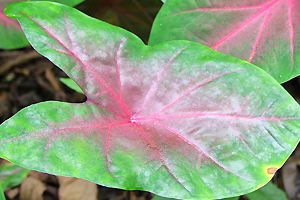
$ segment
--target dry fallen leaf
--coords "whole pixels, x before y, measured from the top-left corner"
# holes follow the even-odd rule
[[[43,182],[32,177],[27,177],[23,183],[22,183],[20,191],[20,200],[43,200],[43,194],[46,190],[46,187]]]
[[[62,200],[80,200],[84,199],[85,200],[96,200],[97,198],[97,185],[88,181],[80,179],[71,178],[63,177],[58,177],[59,183],[60,184],[59,191],[59,199]]]
[[[12,189],[5,190],[7,191],[5,193],[6,195],[9,199],[15,199],[19,193],[19,188],[14,188]]]
[[[300,151],[298,151],[296,150],[294,154],[288,160],[282,168],[282,177],[285,190],[287,194],[290,199],[299,199],[299,197],[297,198],[299,191],[299,189],[296,183],[299,178],[299,173],[300,159]]]

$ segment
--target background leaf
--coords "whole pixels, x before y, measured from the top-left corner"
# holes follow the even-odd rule
[[[271,182],[268,183],[268,184],[257,190],[251,193],[244,195],[248,200],[288,200],[288,199],[285,193],[275,185]],[[153,197],[152,200],[176,200],[162,197],[156,195],[156,196]],[[222,200],[238,200],[241,198],[239,197],[231,197],[233,198],[228,198]]]
[[[239,200],[239,197],[230,197],[232,198],[227,198],[223,200]]]
[[[300,14],[300,2],[296,0],[242,0],[238,1],[232,0],[209,1],[195,0],[173,0],[165,3],[155,20],[150,38],[150,44],[156,44],[163,41],[182,39],[199,42],[209,46],[214,49],[222,52],[236,56],[253,63],[265,70],[281,83],[285,82],[300,74]]]
[[[20,184],[25,178],[28,175],[29,171],[30,170],[28,170],[12,164],[10,163],[6,163],[1,165],[0,166],[0,182],[1,188],[5,189],[7,188],[14,187]]]
[[[20,0],[1,0],[0,5],[0,49],[13,49],[20,48],[24,47],[28,45],[28,42],[23,33],[22,30],[17,21],[8,18],[3,12],[3,10],[9,3],[22,1]],[[51,0],[54,2],[59,2],[70,6],[74,6],[84,1],[82,0]],[[44,0],[39,0],[42,1]]]
[[[79,93],[83,93],[83,91],[81,89],[72,79],[68,78],[61,78],[60,81],[73,90]]]
[[[77,5],[83,2],[85,0],[51,0],[51,2],[55,2],[70,6],[72,6],[72,7]],[[33,1],[47,1],[45,0],[30,0]]]
[[[11,5],[6,11],[11,16],[18,18],[33,47],[66,72],[82,89],[87,98],[87,102],[80,104],[49,102],[37,104],[24,109],[12,118],[1,125],[0,146],[1,156],[24,167],[50,173],[87,179],[102,185],[131,190],[135,189],[151,191],[159,195],[173,198],[212,199],[234,196],[253,191],[268,182],[294,149],[299,140],[299,106],[277,82],[262,70],[244,61],[218,53],[204,46],[186,41],[172,41],[151,47],[145,46],[139,38],[124,30],[89,17],[69,7],[47,2],[24,2]]]
[[[5,200],[4,191],[6,189],[12,187],[14,187],[22,183],[26,176],[28,175],[29,171],[29,170],[19,167],[10,163],[5,163],[0,165],[0,200]]]
[[[2,189],[0,185],[0,200],[6,200],[6,198],[5,198],[3,189]]]
[[[10,0],[5,0],[0,2],[0,48],[3,49],[12,49],[24,47],[28,45],[28,42],[25,37],[17,21],[10,19],[3,13],[3,9],[12,1]]]
[[[285,193],[275,185],[271,182],[266,185],[258,190],[248,194],[245,196],[250,200],[288,200],[288,199]]]
[[[168,198],[157,196],[159,195],[155,195],[152,199],[153,200],[177,200],[175,199]]]

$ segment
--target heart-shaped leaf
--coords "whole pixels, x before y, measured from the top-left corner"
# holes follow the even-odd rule
[[[9,3],[23,1],[21,0],[1,0],[0,5],[0,49],[13,49],[20,48],[24,47],[28,45],[28,42],[22,30],[17,21],[11,19],[6,16],[3,12],[3,10]],[[51,1],[62,3],[67,5],[74,6],[82,2],[84,0],[53,0]],[[44,1],[46,0],[41,0]]]
[[[192,41],[196,41],[207,45],[216,50],[239,57],[255,64],[265,70],[281,83],[282,83],[300,74],[300,1],[296,0],[226,0],[213,1],[192,0],[174,0],[166,2],[156,18],[152,31],[150,39],[150,44],[155,44],[159,42],[177,39],[186,39]]]
[[[142,41],[134,35],[124,30],[89,17],[72,8],[62,5],[45,2],[25,2],[12,4],[5,12],[19,20],[30,42],[35,49],[62,69],[81,87],[87,98],[86,103],[76,104],[57,102],[46,102],[34,105],[24,109],[1,125],[0,145],[0,156],[24,167],[53,174],[83,178],[110,187],[145,190],[167,197],[185,199],[214,199],[235,196],[255,190],[269,181],[277,169],[284,163],[299,141],[300,117],[300,107],[277,82],[262,70],[244,61],[213,51],[202,45],[186,41],[172,41],[151,47],[144,45]]]

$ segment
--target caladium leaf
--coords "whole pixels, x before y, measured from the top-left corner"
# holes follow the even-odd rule
[[[6,16],[3,12],[4,9],[9,3],[23,1],[21,0],[1,0],[0,5],[0,49],[13,49],[20,48],[24,47],[28,45],[28,42],[22,30],[17,21],[11,19]],[[84,0],[53,0],[51,1],[58,2],[71,6],[74,6],[82,2]]]
[[[275,80],[262,70],[244,61],[214,51],[202,45],[187,41],[173,41],[150,47],[145,45],[138,37],[124,30],[87,16],[72,8],[48,2],[24,2],[11,5],[6,9],[7,14],[18,19],[27,37],[34,48],[62,69],[80,86],[87,98],[86,103],[76,104],[57,102],[46,102],[34,105],[24,109],[0,126],[0,156],[23,167],[58,175],[78,177],[106,186],[132,190],[136,189],[149,191],[165,197],[184,199],[215,199],[235,196],[255,190],[269,181],[277,169],[284,163],[299,141],[300,117],[300,107],[293,99]]]
[[[192,41],[196,41],[207,45],[216,50],[236,56],[255,64],[265,70],[281,83],[282,83],[300,74],[300,2],[296,0],[224,0],[214,1],[192,0],[174,0],[166,2],[160,11],[154,23],[150,39],[150,44],[155,44],[164,41],[180,39],[186,39]]]

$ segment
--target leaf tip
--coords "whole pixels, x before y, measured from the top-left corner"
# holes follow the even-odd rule
[[[22,4],[25,2],[17,2],[13,3],[7,4],[9,5],[5,7],[3,11],[5,15],[11,18],[16,18],[18,17],[20,12],[18,11],[22,10],[20,8],[20,4]]]

